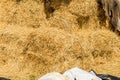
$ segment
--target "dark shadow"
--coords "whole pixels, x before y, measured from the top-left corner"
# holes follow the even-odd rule
[[[1,77],[0,77],[0,80],[12,80],[7,78]]]
[[[82,25],[87,23],[89,20],[89,16],[83,16],[79,15],[77,19],[78,24],[81,29],[82,27]]]
[[[105,10],[104,12],[103,6],[101,2],[101,0],[96,0],[98,4],[97,11],[98,15],[97,13],[97,18],[98,16],[100,26],[106,26],[106,22],[107,18],[105,15]]]
[[[72,1],[70,0],[43,0],[44,6],[44,11],[46,15],[46,18],[50,18],[54,12],[55,10],[59,9],[62,4],[65,6],[66,6]]]
[[[18,4],[23,0],[16,0],[16,3]]]

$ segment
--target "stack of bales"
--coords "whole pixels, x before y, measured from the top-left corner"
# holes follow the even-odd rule
[[[99,19],[97,18],[98,14],[96,1],[94,0],[73,0],[68,4],[63,4],[57,8],[56,9],[49,19],[46,19],[46,15],[44,12],[44,6],[42,1],[36,0],[21,0],[20,2],[16,2],[16,0],[1,0],[0,3],[0,75],[2,76],[6,76],[10,77],[14,80],[27,80],[32,77],[32,78],[36,77],[36,79],[46,73],[53,71],[63,72],[70,68],[77,66],[85,69],[86,70],[94,69],[99,72],[107,72],[115,75],[119,75],[120,67],[119,63],[120,51],[120,38],[114,33],[107,29],[100,29]],[[113,73],[114,69],[116,69],[116,73]],[[109,64],[111,62],[115,62],[111,64]],[[110,67],[112,68],[107,68]]]

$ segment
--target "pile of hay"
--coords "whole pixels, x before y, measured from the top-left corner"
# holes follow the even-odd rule
[[[62,4],[58,6],[60,8],[55,8],[55,10],[50,17],[50,18],[47,19],[44,10],[44,5],[43,1],[35,0],[22,0],[18,3],[17,0],[1,0],[0,3],[0,59],[0,76],[12,78],[10,79],[15,80],[36,80],[41,76],[49,72],[54,71],[63,72],[69,69],[77,66],[86,70],[94,69],[95,70],[99,73],[106,73],[115,75],[120,76],[120,59],[119,61],[120,55],[120,37],[104,25],[100,23],[98,7],[96,1],[94,0],[73,0],[68,4]],[[57,2],[52,5],[56,7]]]

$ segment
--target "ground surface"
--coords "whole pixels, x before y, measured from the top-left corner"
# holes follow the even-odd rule
[[[36,0],[0,0],[0,76],[10,78],[13,80],[36,80],[41,76],[49,72],[53,71],[57,71],[62,73],[67,70],[74,67],[78,67],[84,69],[88,71],[92,69],[96,71],[98,73],[105,73],[113,75],[120,76],[120,36],[110,30],[110,29],[105,23],[105,19],[103,11],[100,11],[95,0],[69,0],[68,2],[64,2],[64,0],[60,1],[53,1],[50,6],[54,9],[54,12],[46,13],[45,14],[44,1]],[[46,14],[48,14],[50,18],[46,18]],[[62,4],[57,4],[60,3]]]

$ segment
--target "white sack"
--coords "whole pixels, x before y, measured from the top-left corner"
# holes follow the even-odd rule
[[[89,73],[85,71],[78,68],[73,68],[69,70],[64,73],[63,76],[68,80],[102,80],[96,76]]]
[[[49,73],[45,75],[39,79],[37,80],[66,80],[64,78],[60,73],[56,72],[51,72],[53,73]]]

